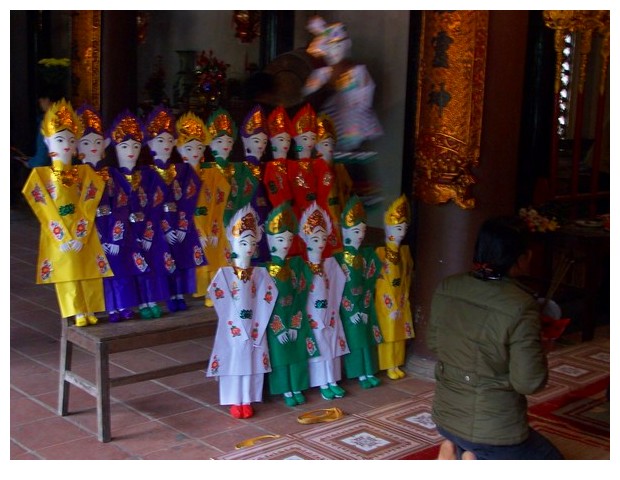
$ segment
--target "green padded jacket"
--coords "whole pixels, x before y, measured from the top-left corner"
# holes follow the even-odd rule
[[[433,295],[427,339],[428,346],[436,355],[435,377],[436,383],[433,405],[433,422],[449,432],[470,442],[494,445],[514,445],[523,441],[528,437],[527,403],[526,396],[542,389],[547,381],[547,363],[540,339],[540,310],[537,300],[514,280],[507,278],[499,280],[481,280],[467,273],[450,276],[442,281]]]

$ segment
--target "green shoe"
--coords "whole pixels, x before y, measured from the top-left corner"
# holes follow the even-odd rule
[[[296,399],[292,396],[288,397],[289,396],[284,396],[284,400],[286,405],[290,407],[293,407],[297,405],[297,403]]]
[[[320,388],[321,395],[324,400],[332,400],[336,397],[330,386],[327,388]]]
[[[306,401],[306,399],[304,395],[300,392],[296,393],[293,393],[293,395],[297,403],[298,404],[300,405],[305,403]]]
[[[370,381],[368,378],[367,379],[361,380],[359,380],[359,381],[361,388],[365,389],[369,389],[373,387],[374,386]]]
[[[333,393],[336,398],[341,398],[345,395],[346,391],[344,389],[337,385],[329,385],[329,388]]]
[[[152,319],[153,317],[153,315],[151,309],[148,307],[144,307],[139,309],[140,317],[143,319]]]
[[[162,314],[162,311],[158,304],[153,306],[149,307],[152,314],[152,318],[160,318]]]
[[[372,375],[368,375],[367,378],[367,379],[372,385],[372,387],[375,387],[381,384],[381,380],[378,378]]]

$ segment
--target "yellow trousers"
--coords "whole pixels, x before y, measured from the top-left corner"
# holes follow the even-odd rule
[[[389,342],[385,342],[378,344],[379,370],[387,370],[391,368],[397,367],[405,363],[405,353],[406,349],[405,346],[406,340],[399,340],[401,341]]]
[[[94,278],[96,279],[80,280],[55,283],[55,287],[62,318],[66,318],[77,314],[90,312],[92,313],[105,311],[105,302],[103,290],[103,282],[102,278]]]

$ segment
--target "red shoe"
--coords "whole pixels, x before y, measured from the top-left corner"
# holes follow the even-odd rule
[[[242,408],[243,418],[249,418],[253,416],[255,414],[251,405],[242,405],[241,408]]]
[[[244,418],[242,408],[242,406],[238,405],[232,405],[230,408],[230,413],[232,417],[239,419]]]

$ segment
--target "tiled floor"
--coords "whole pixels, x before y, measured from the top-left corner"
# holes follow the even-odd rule
[[[376,389],[362,390],[354,380],[341,382],[348,393],[345,398],[329,402],[324,401],[315,389],[307,392],[308,404],[294,408],[286,407],[280,398],[266,396],[264,403],[256,405],[254,418],[239,421],[230,417],[227,407],[218,405],[217,383],[197,371],[112,389],[112,441],[104,444],[97,441],[95,398],[71,386],[69,415],[61,418],[57,412],[60,321],[53,287],[34,284],[34,269],[39,227],[31,213],[25,208],[11,211],[10,360],[10,456],[11,460],[28,459],[222,459],[250,458],[363,459],[394,459],[438,443],[439,438],[430,419],[430,407],[434,385],[431,381],[408,376],[396,382],[381,376],[383,384]],[[171,364],[206,359],[210,348],[210,340],[199,339],[194,341],[114,355],[112,369],[118,372],[139,371],[146,366],[150,369]],[[297,416],[306,411],[338,405],[347,415],[334,423],[302,425],[297,422]],[[246,439],[268,434],[281,435],[250,455],[251,449],[235,450],[235,445]],[[74,355],[74,366],[86,378],[94,378],[94,359],[79,349]],[[549,388],[533,401],[539,401],[567,386],[551,380]],[[608,359],[592,369],[592,377],[609,373]],[[191,303],[191,309],[205,308],[197,300]],[[609,328],[601,333],[607,340],[607,357],[609,345]]]

